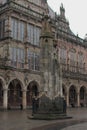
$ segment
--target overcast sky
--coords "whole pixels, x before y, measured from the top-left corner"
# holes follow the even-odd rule
[[[79,37],[84,38],[85,36],[86,33],[87,35],[87,0],[48,0],[48,2],[50,6],[53,10],[59,14],[59,9],[62,2],[65,9],[65,15],[66,17],[69,21],[71,30],[75,33],[73,34],[77,34],[78,32]]]

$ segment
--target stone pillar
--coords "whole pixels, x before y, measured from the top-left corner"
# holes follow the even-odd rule
[[[80,93],[78,91],[77,96],[77,106],[80,107]]]
[[[67,107],[69,107],[69,92],[67,91],[66,95],[66,99]]]
[[[28,46],[26,42],[25,45],[25,68],[28,69],[29,68],[28,65]]]
[[[8,93],[8,89],[4,89],[3,92],[3,108],[6,109],[7,109],[8,105],[8,95],[7,95]]]
[[[26,90],[23,90],[22,94],[23,93],[22,106],[23,104],[23,110],[26,109]]]

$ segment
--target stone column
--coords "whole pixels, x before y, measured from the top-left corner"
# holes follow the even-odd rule
[[[26,42],[25,45],[25,68],[28,69],[29,68],[28,65],[28,46]]]
[[[4,89],[3,92],[3,108],[6,109],[7,109],[8,105],[8,95],[7,95],[8,93],[8,89]]]
[[[23,93],[22,91],[23,95],[22,103],[23,105],[23,110],[26,109],[26,90],[23,90]]]
[[[69,107],[69,92],[67,91],[66,95],[66,99],[67,107]]]
[[[77,96],[77,106],[80,107],[80,93],[78,91]]]

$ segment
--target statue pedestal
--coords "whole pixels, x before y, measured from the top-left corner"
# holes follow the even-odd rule
[[[61,119],[71,118],[72,117],[68,117],[66,113],[66,104],[64,100],[64,98],[60,97],[55,97],[55,99],[52,99],[52,100],[44,94],[44,95],[41,96],[39,100],[39,106],[36,112],[34,114],[33,112],[33,117],[31,118],[36,119],[40,119],[44,120],[42,119],[46,120]]]

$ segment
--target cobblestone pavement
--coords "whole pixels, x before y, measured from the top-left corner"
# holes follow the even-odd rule
[[[69,116],[73,116],[73,118],[72,119],[60,120],[47,121],[45,120],[34,120],[28,119],[28,116],[31,116],[31,112],[30,110],[24,111],[19,111],[21,110],[15,111],[0,111],[0,130],[62,130],[60,129],[67,130],[87,130],[87,108],[71,108],[73,109],[69,109],[68,108],[67,113]]]

